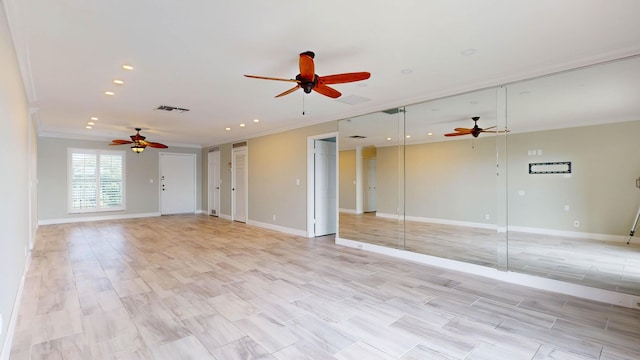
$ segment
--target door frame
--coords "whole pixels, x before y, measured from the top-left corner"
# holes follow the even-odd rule
[[[219,147],[215,147],[210,150],[207,154],[207,163],[208,177],[207,175],[208,182],[207,186],[208,190],[207,199],[208,208],[207,211],[208,215],[213,216],[220,217],[220,208],[221,200],[220,198],[221,192],[220,188],[221,184],[221,152]],[[215,174],[216,170],[211,167],[211,160],[216,152],[218,166],[217,171],[218,175],[218,179],[212,179],[212,176]],[[211,197],[214,192],[218,192],[214,206],[212,206]],[[215,215],[212,214],[212,208],[218,209]],[[216,189],[212,187],[218,187]]]
[[[169,155],[189,156],[192,157],[194,164],[194,172],[193,176],[194,180],[194,189],[193,198],[194,204],[193,213],[195,214],[197,210],[197,154],[189,153],[181,153],[163,152],[159,152],[158,159],[158,181],[159,203],[159,211],[160,215],[164,215],[163,212],[163,207],[162,200],[163,196],[162,185],[162,156]]]
[[[333,132],[329,133],[307,136],[307,237],[315,237],[314,221],[315,203],[315,177],[314,154],[314,142],[321,139],[334,138],[336,139],[336,159],[335,163],[336,169],[335,173],[336,195],[336,238],[338,237],[339,223],[339,170],[339,132]]]

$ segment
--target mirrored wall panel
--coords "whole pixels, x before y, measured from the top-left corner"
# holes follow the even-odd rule
[[[640,189],[635,184],[640,176],[640,58],[635,58],[590,67],[514,84],[507,86],[507,121],[511,131],[507,137],[508,163],[508,206],[509,270],[629,294],[640,295],[640,238],[632,238],[630,245],[626,244],[640,205]]]
[[[341,238],[360,241],[376,245],[400,249],[405,248],[404,211],[404,108],[395,108],[384,111],[341,121],[339,125],[339,211],[339,234]]]
[[[497,267],[497,236],[505,237],[505,232],[498,233],[496,223],[497,210],[496,195],[496,135],[501,131],[497,128],[496,89],[488,89],[405,107],[405,191],[406,195],[405,210],[405,238],[406,250],[491,267]]]
[[[344,120],[340,122],[340,212],[339,237],[510,271],[634,295],[640,295],[640,168],[640,58],[636,57],[598,65]]]

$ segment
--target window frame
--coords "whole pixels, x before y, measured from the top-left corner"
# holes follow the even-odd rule
[[[69,214],[90,213],[121,211],[126,210],[126,151],[118,150],[84,149],[82,148],[68,148],[67,155],[67,210]],[[96,159],[96,207],[75,208],[72,206],[73,202],[73,165],[72,160],[73,154],[95,155]],[[100,204],[101,200],[100,193],[101,176],[100,171],[100,159],[101,155],[115,155],[120,156],[122,160],[121,197],[121,206],[113,207],[102,207]]]

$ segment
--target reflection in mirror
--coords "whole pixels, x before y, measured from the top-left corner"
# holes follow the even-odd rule
[[[496,268],[497,264],[496,197],[496,102],[496,89],[487,89],[406,107],[406,145],[405,149],[406,193],[406,250]]]
[[[360,241],[376,245],[400,249],[404,248],[403,157],[404,108],[398,108],[340,121],[339,126],[340,139],[339,144],[339,207],[340,211],[339,224],[339,238]],[[377,217],[378,213],[388,214],[385,218]]]
[[[497,266],[497,236],[506,237],[496,233],[496,126],[496,89],[489,89],[448,98],[407,106],[398,118],[382,112],[341,121],[340,196],[341,206],[340,237],[386,246],[390,246],[424,254],[493,267]],[[363,179],[367,179],[367,152],[372,153],[371,147],[375,148],[376,186],[376,209],[364,208],[362,212],[348,213],[346,201],[354,201],[353,191],[343,188],[345,182],[357,192],[357,182],[350,179],[356,171],[352,170],[353,157],[363,156]],[[404,232],[395,225],[404,216]],[[366,184],[363,188],[363,198],[367,199],[369,188]],[[475,124],[486,131],[473,134]],[[365,134],[366,138],[353,139],[349,137]],[[457,130],[460,136],[444,136]],[[359,146],[362,150],[360,156],[357,151]],[[479,117],[476,124],[473,117]],[[394,136],[386,136],[394,131]]]
[[[629,237],[640,207],[640,188],[635,186],[640,174],[640,80],[640,56],[502,86],[409,106],[393,114],[375,113],[340,122],[340,218],[339,237],[497,268],[632,295],[640,295],[640,236]],[[475,115],[479,128],[509,132],[471,134]],[[363,201],[372,182],[375,189],[375,202]],[[550,163],[564,163],[563,172],[554,172]],[[373,166],[377,170],[374,179],[364,173]],[[365,159],[375,159],[375,165],[365,165]],[[365,137],[352,140],[353,134]]]
[[[581,69],[518,83],[507,86],[508,100],[507,122],[511,131],[507,137],[508,159],[508,214],[509,270],[640,296],[640,241],[632,240],[630,245],[626,245],[629,232],[640,205],[640,189],[635,187],[635,181],[640,175],[640,83],[640,57]],[[529,173],[530,165],[569,161],[571,173]]]

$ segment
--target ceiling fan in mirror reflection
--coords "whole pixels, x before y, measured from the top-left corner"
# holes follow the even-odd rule
[[[485,128],[481,128],[477,125],[477,121],[481,118],[476,116],[471,118],[474,122],[474,128],[454,128],[455,132],[445,134],[446,137],[460,136],[465,135],[471,135],[474,137],[478,137],[482,132],[489,133],[502,133],[509,132],[509,130],[489,130],[497,127],[495,126]]]

